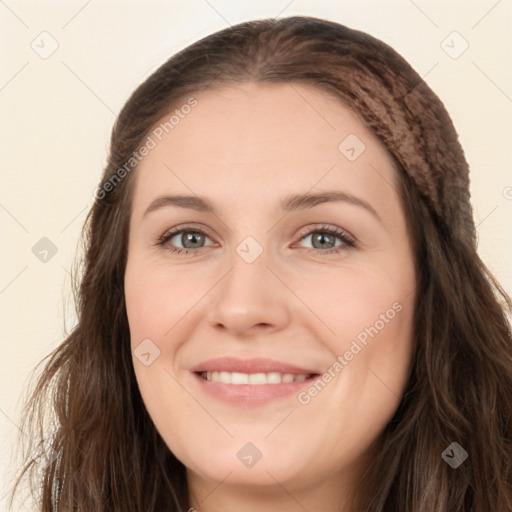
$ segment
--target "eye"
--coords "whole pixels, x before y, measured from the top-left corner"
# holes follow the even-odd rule
[[[345,231],[340,228],[323,225],[320,225],[309,231],[301,237],[300,241],[303,241],[309,238],[313,247],[311,248],[305,248],[309,251],[313,251],[318,252],[317,249],[326,254],[337,253],[356,246],[355,239]],[[340,240],[341,243],[336,244],[336,239]]]
[[[210,238],[205,232],[198,228],[188,227],[187,226],[168,231],[158,240],[157,245],[166,246],[170,252],[178,254],[185,253],[185,254],[197,252],[197,250],[206,247],[205,240]],[[182,244],[182,247],[176,247],[176,243]]]
[[[310,238],[313,248],[304,248],[308,251],[320,252],[325,254],[336,253],[343,251],[356,246],[355,239],[345,231],[340,228],[323,225],[319,225],[305,233],[301,232],[300,242]],[[166,247],[171,253],[180,254],[184,254],[197,253],[199,249],[212,245],[215,246],[215,243],[205,245],[205,241],[211,238],[202,230],[192,226],[183,226],[166,232],[158,240],[157,245]],[[337,238],[342,243],[336,243]],[[181,243],[181,247],[176,245]]]

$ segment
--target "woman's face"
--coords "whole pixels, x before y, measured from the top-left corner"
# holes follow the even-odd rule
[[[125,292],[135,373],[146,408],[169,449],[187,466],[188,479],[207,494],[222,480],[222,489],[245,484],[287,489],[290,494],[306,488],[340,489],[341,481],[347,484],[371,459],[375,441],[395,412],[405,387],[411,360],[415,277],[413,257],[393,164],[383,147],[350,110],[320,90],[301,84],[245,84],[197,93],[195,108],[183,110],[178,123],[153,131],[146,155],[136,170],[125,282]]]

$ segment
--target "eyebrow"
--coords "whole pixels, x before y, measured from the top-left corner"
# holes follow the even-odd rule
[[[329,192],[296,194],[288,196],[281,200],[280,204],[282,210],[288,213],[294,211],[308,209],[320,204],[332,202],[346,202],[364,208],[376,218],[382,224],[382,220],[377,212],[367,201],[348,193],[341,191],[327,191]],[[199,196],[179,195],[165,196],[161,196],[152,201],[143,214],[143,218],[155,211],[164,207],[168,207],[172,206],[215,214],[215,208],[205,199]]]

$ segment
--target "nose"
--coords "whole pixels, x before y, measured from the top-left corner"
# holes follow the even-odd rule
[[[231,267],[220,281],[212,290],[209,295],[210,301],[207,314],[209,325],[216,329],[223,330],[232,334],[237,337],[250,337],[254,335],[269,334],[284,328],[290,323],[290,304],[291,296],[290,292],[280,279],[276,275],[276,270],[268,268],[273,265],[268,260],[265,250],[254,262],[248,263],[235,252],[231,260]]]

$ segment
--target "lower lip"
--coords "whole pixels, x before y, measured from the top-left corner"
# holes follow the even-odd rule
[[[249,384],[230,384],[214,381],[206,380],[196,373],[193,374],[204,391],[215,398],[233,405],[243,406],[244,405],[253,406],[265,404],[283,397],[287,397],[294,394],[298,394],[303,388],[308,386],[319,376],[316,375],[302,381],[286,383],[253,385]]]

